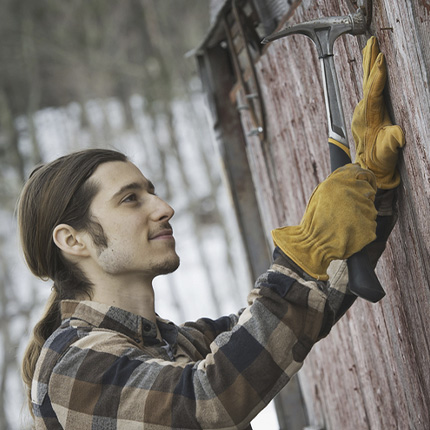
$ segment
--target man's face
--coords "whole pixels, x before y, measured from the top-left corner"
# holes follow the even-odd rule
[[[173,209],[156,195],[152,183],[146,179],[137,167],[128,162],[115,161],[101,164],[89,179],[97,184],[99,190],[91,203],[90,210],[93,218],[102,226],[108,243],[107,247],[94,246],[91,252],[91,257],[99,269],[112,276],[137,275],[151,280],[158,275],[173,272],[179,265],[179,258],[175,251],[175,242],[169,221],[174,213]]]

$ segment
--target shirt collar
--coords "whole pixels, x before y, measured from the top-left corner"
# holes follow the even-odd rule
[[[158,343],[156,325],[145,318],[116,307],[91,301],[85,301],[65,300],[61,302],[61,314],[63,320],[80,320],[94,327],[112,330],[122,333],[132,338],[137,341],[141,339],[147,344],[151,344]],[[157,324],[163,338],[168,337],[172,340],[171,332],[174,325],[157,317]]]

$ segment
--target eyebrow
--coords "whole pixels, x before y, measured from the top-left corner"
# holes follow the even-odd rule
[[[137,190],[141,190],[145,189],[151,192],[155,192],[155,187],[153,183],[149,180],[146,181],[146,187],[143,183],[139,182],[135,182],[127,184],[123,186],[112,196],[111,200],[113,200],[122,194],[127,191]]]

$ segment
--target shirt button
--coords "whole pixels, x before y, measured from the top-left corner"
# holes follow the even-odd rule
[[[151,325],[149,324],[145,324],[143,325],[143,329],[146,333],[147,332],[151,331]]]

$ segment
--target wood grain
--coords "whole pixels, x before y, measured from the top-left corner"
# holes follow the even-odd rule
[[[377,268],[378,275],[387,292],[387,297],[375,306],[359,300],[333,330],[329,337],[318,344],[310,355],[299,377],[312,424],[332,429],[427,429],[430,424],[430,338],[429,334],[430,296],[430,105],[429,82],[430,58],[430,0],[397,1],[373,0],[373,19],[368,35],[356,37],[344,35],[335,44],[335,56],[347,123],[351,120],[353,111],[361,96],[362,56],[361,51],[370,35],[376,35],[386,58],[389,72],[387,94],[394,122],[404,129],[408,141],[400,157],[401,184],[399,188],[399,219]],[[284,224],[295,224],[299,222],[312,189],[329,173],[326,120],[319,64],[313,44],[302,35],[288,37],[270,44],[256,65],[264,101],[267,125],[267,143],[255,137],[247,137],[247,151],[265,231]],[[342,15],[350,12],[345,2],[321,1],[303,1],[296,11],[292,22],[305,21],[319,16]],[[245,131],[250,127],[244,112],[241,123]]]

